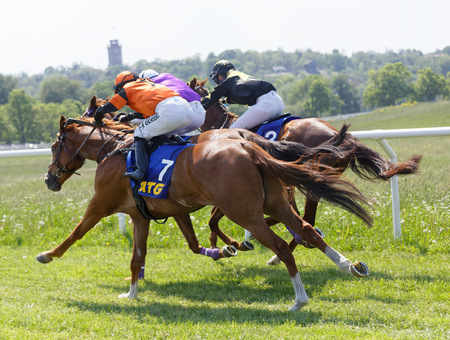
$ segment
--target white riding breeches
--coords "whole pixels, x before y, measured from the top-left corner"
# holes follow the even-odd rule
[[[156,136],[165,135],[169,136],[180,132],[177,132],[183,130],[192,122],[194,114],[188,102],[184,99],[178,96],[174,96],[166,99],[160,102],[155,109],[156,114],[144,120],[135,130],[134,136],[147,139],[150,139]]]
[[[204,123],[206,113],[203,107],[199,101],[191,101],[193,102],[189,102],[189,104],[193,112],[193,118],[190,124],[181,130],[177,132],[176,133],[180,135],[187,134],[192,131],[200,128]],[[199,134],[199,132],[196,133]]]
[[[282,115],[285,107],[284,103],[281,97],[275,91],[271,91],[261,96],[256,100],[256,104],[252,106],[240,117],[229,127],[232,128],[239,128],[250,129],[262,123],[267,120],[278,117]]]

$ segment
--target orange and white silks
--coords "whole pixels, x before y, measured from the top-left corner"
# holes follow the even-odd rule
[[[127,105],[133,110],[139,112],[147,118],[154,115],[156,106],[162,101],[170,97],[179,96],[177,92],[172,90],[165,86],[139,79],[139,80],[125,84],[123,90],[126,95],[126,99],[119,93],[111,98],[110,103],[115,106],[118,110]]]

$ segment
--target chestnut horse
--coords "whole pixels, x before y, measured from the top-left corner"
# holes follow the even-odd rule
[[[345,152],[346,157],[338,157],[334,159],[330,157],[323,158],[322,162],[337,169],[342,174],[349,166],[355,174],[364,179],[375,180],[387,180],[395,175],[416,173],[421,156],[413,156],[409,161],[401,163],[392,163],[384,159],[382,155],[368,147],[352,136],[348,136],[346,140],[339,148]],[[312,148],[325,144],[338,134],[337,130],[331,125],[325,121],[317,118],[310,118],[306,119],[297,119],[289,121],[283,125],[277,137],[276,141],[291,141]],[[214,103],[206,112],[205,121],[201,128],[201,132],[220,129],[227,129],[239,116],[228,111],[225,106],[220,103]],[[212,231],[210,236],[211,248],[215,248],[217,243],[217,233],[222,234],[218,226],[218,222],[225,215],[217,208],[213,208],[209,225]],[[304,209],[303,219],[314,226],[319,199],[306,197]],[[195,77],[187,84],[202,97],[209,95],[209,91],[204,86],[209,78],[199,82]],[[240,138],[239,134],[230,129],[228,133],[218,133],[214,135],[206,135],[202,138],[203,134],[198,137],[204,141],[206,136],[214,138]],[[280,222],[270,217],[265,220],[270,226]],[[267,264],[277,264],[281,262],[275,255]],[[292,252],[295,248],[297,243],[293,237],[289,245]],[[299,213],[293,200],[294,208]]]
[[[352,212],[371,225],[371,217],[362,205],[367,205],[367,200],[354,186],[340,178],[332,168],[312,164],[302,165],[276,160],[255,144],[242,140],[217,140],[203,142],[186,148],[180,153],[174,165],[167,199],[157,199],[145,197],[146,207],[155,218],[164,218],[193,212],[207,205],[215,205],[234,222],[250,231],[261,244],[270,249],[285,263],[295,291],[295,304],[289,309],[296,310],[307,304],[309,300],[297,269],[294,258],[286,242],[276,235],[265,222],[263,214],[268,214],[288,226],[302,237],[306,231],[315,236],[307,240],[322,251],[343,271],[358,277],[368,275],[358,262],[353,263],[325,243],[309,223],[303,220],[289,204],[284,184],[294,186],[308,196],[319,196]],[[36,257],[40,263],[50,263],[54,257],[61,257],[75,241],[79,240],[104,217],[120,212],[128,214],[133,221],[133,250],[130,268],[132,273],[130,291],[119,297],[137,298],[138,274],[146,255],[146,245],[149,229],[149,220],[144,218],[137,210],[128,178],[123,176],[126,166],[124,157],[108,153],[132,144],[132,136],[124,125],[113,126],[111,121],[99,126],[88,120],[66,120],[62,115],[58,136],[52,145],[52,158],[45,180],[49,190],[59,191],[64,182],[83,165],[86,159],[99,161],[94,184],[95,193],[88,205],[84,216],[69,236],[59,245],[52,250],[43,252]]]

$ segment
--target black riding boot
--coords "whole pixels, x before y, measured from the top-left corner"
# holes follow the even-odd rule
[[[144,178],[148,167],[149,162],[149,158],[147,153],[146,144],[146,140],[142,138],[138,137],[134,137],[135,155],[136,165],[137,169],[133,172],[124,172],[124,176],[141,182]]]

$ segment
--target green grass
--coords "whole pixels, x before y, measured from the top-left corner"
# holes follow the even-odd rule
[[[340,208],[320,203],[317,224],[324,232],[327,242],[352,260],[361,260],[369,265],[371,275],[363,279],[357,279],[341,272],[318,250],[297,249],[294,254],[310,300],[310,304],[298,312],[291,313],[286,310],[293,304],[294,292],[285,266],[269,267],[264,263],[273,255],[270,251],[257,245],[254,252],[240,253],[236,258],[215,262],[208,258],[194,255],[189,251],[180,231],[171,218],[165,225],[151,222],[146,265],[146,280],[139,282],[139,297],[136,301],[120,300],[116,296],[127,291],[129,284],[122,279],[128,276],[132,236],[130,222],[125,237],[119,232],[117,215],[105,218],[62,257],[47,265],[38,264],[34,255],[56,246],[71,232],[81,217],[92,195],[96,164],[90,162],[80,169],[81,177],[73,176],[58,193],[50,192],[43,182],[50,157],[0,158],[0,339],[134,338],[141,339],[179,339],[234,338],[285,339],[309,338],[320,339],[437,339],[450,338],[450,298],[450,178],[448,171],[450,164],[450,137],[412,139],[389,139],[389,143],[402,162],[414,154],[423,154],[420,174],[400,178],[402,238],[393,239],[390,183],[361,181],[351,173],[345,173],[366,195],[374,199],[374,228],[369,228]],[[361,130],[450,126],[450,103],[436,103],[390,108],[346,120],[354,131]],[[191,215],[201,244],[208,245],[209,231],[207,225],[210,209],[205,208]],[[221,224],[222,229],[239,240],[243,239],[243,230],[224,219]],[[384,155],[383,149],[374,141],[363,142]],[[289,236],[281,225],[273,229],[286,240]],[[342,121],[331,121],[339,129]],[[297,197],[301,207],[303,198]]]

